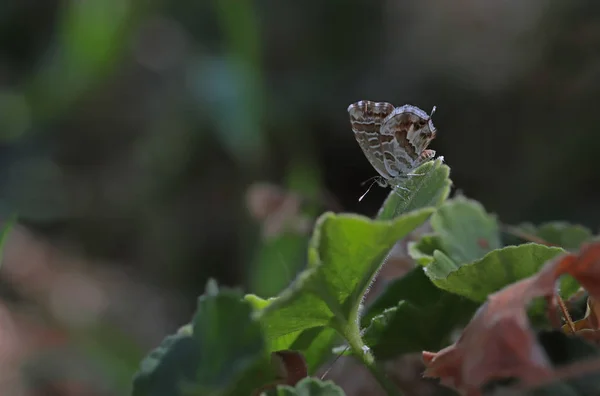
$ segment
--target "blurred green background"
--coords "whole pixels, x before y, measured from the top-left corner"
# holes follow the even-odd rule
[[[0,213],[4,219],[18,212],[19,224],[8,237],[1,284],[0,341],[1,394],[38,395],[128,394],[129,379],[141,357],[165,335],[187,321],[209,276],[267,298],[279,292],[302,266],[311,222],[322,210],[350,211],[373,216],[388,191],[376,188],[361,202],[362,182],[376,174],[354,141],[345,108],[360,99],[414,104],[428,111],[437,105],[434,121],[439,132],[432,146],[450,164],[454,186],[509,223],[560,219],[583,223],[596,231],[600,222],[598,157],[600,152],[600,3],[594,0],[464,1],[403,0],[255,1],[236,0],[160,1],[121,0],[7,0],[0,3]]]

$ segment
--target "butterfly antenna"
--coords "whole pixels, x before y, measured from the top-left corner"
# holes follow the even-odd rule
[[[436,111],[437,107],[435,106],[434,105],[429,116],[431,118],[434,114]]]
[[[368,183],[368,182],[377,178],[379,176],[375,176],[371,177],[362,182],[361,181],[361,186],[363,186]]]
[[[365,193],[361,195],[361,196],[358,200],[359,202],[362,201],[362,200],[367,194],[371,189],[372,188],[374,184],[376,184],[377,180],[373,181]]]

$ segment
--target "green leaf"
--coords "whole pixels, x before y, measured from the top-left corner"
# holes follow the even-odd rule
[[[327,327],[317,327],[302,331],[288,349],[294,350],[302,352],[306,361],[309,375],[314,374],[331,356],[332,347],[340,338],[339,334],[333,328]]]
[[[368,326],[374,317],[381,314],[387,309],[394,307],[403,300],[408,301],[415,305],[422,306],[426,306],[435,305],[440,299],[446,293],[435,286],[424,273],[423,268],[419,267],[415,267],[404,275],[389,282],[384,291],[366,308],[361,320],[361,325],[364,327]]]
[[[361,322],[365,325],[370,322],[364,334],[365,343],[371,348],[376,358],[385,359],[408,353],[439,349],[446,345],[453,330],[467,322],[479,305],[462,297],[444,291],[436,287],[425,274],[422,267],[416,267],[403,277],[393,281],[368,309]]]
[[[534,275],[543,265],[547,261],[565,252],[563,249],[531,243],[522,245],[506,247],[492,251],[480,259],[457,267],[456,263],[437,250],[434,255],[434,262],[425,268],[425,272],[435,285],[442,289],[468,298],[474,301],[481,302],[485,301],[488,295],[499,290],[504,287],[521,279]],[[575,291],[576,287],[569,282],[561,292],[569,294]]]
[[[133,32],[135,8],[133,2],[116,0],[90,1],[69,3],[61,8],[61,13],[57,15],[57,29],[55,36],[54,51],[45,54],[46,58],[41,60],[39,71],[30,79],[27,88],[28,102],[32,108],[36,117],[55,117],[95,84],[101,84],[107,72],[110,72],[127,47],[123,38]],[[62,81],[57,85],[55,81]]]
[[[226,291],[201,296],[198,301],[198,307],[192,321],[193,329],[193,336],[201,352],[197,381],[209,389],[224,389],[243,372],[251,367],[262,355],[265,348],[265,343],[260,326],[257,322],[251,320],[252,309],[250,305],[241,300],[241,293],[230,291]]]
[[[265,341],[259,323],[251,319],[252,307],[248,302],[241,299],[241,293],[233,290],[219,290],[215,283],[209,282],[204,295],[199,298],[198,307],[191,324],[191,332],[189,326],[184,326],[176,335],[167,337],[160,346],[145,359],[134,379],[133,396],[156,396],[169,394],[175,396],[192,394],[225,396],[226,395],[251,394],[253,390],[274,378],[268,358]]]
[[[433,255],[436,250],[441,250],[441,245],[440,236],[433,234],[426,234],[422,235],[420,240],[416,242],[409,242],[408,247],[408,252],[411,257],[416,261],[416,263],[422,266],[426,266],[433,262]]]
[[[332,327],[347,337],[349,331],[358,333],[358,309],[366,289],[389,251],[395,243],[425,221],[434,210],[427,208],[406,214],[393,221],[374,221],[362,216],[325,213],[318,221],[310,244],[308,269],[299,274],[294,283],[277,298],[273,300],[260,312],[259,316],[269,343],[275,342],[278,338],[315,327]]]
[[[303,330],[290,333],[284,336],[267,339],[267,351],[272,352],[283,350],[292,350],[301,352],[306,360],[309,375],[313,374],[328,360],[331,355],[332,346],[339,340],[340,336],[333,328],[321,326],[319,327],[313,327]],[[249,294],[244,298],[253,305],[258,313],[276,299],[265,300],[255,295]]]
[[[285,289],[297,273],[305,266],[306,260],[306,246],[309,239],[307,235],[297,235],[290,233],[283,233],[283,234],[271,239],[266,240],[262,242],[250,267],[249,282],[252,291],[260,295],[269,296],[273,296]]]
[[[517,227],[522,232],[536,236],[551,244],[556,245],[569,250],[576,250],[584,243],[589,241],[594,237],[591,231],[587,228],[580,225],[557,221],[542,224],[538,226],[535,226],[531,224],[523,224]]]
[[[501,241],[499,227],[495,217],[488,214],[478,202],[459,196],[444,203],[432,217],[430,222],[434,233],[423,237],[420,241],[409,246],[409,253],[420,264],[425,266],[425,273],[436,286],[451,293],[457,294],[477,302],[484,302],[488,295],[512,283],[536,273],[546,261],[565,251],[563,249],[536,244],[529,244],[501,248]],[[561,295],[567,296],[576,290],[576,283],[571,277],[565,277],[562,282]]]
[[[133,396],[182,395],[180,388],[181,384],[192,382],[197,371],[199,359],[199,351],[196,346],[192,336],[181,333],[175,335],[167,336],[160,345],[147,356],[142,362],[140,368],[133,381]]]
[[[3,261],[3,255],[4,247],[8,238],[9,235],[17,221],[17,215],[11,215],[5,223],[0,232],[0,267]]]
[[[393,189],[388,196],[377,216],[378,220],[390,220],[404,213],[418,209],[428,207],[436,207],[442,204],[449,194],[451,185],[451,181],[449,178],[450,168],[443,164],[443,159],[440,158],[426,163],[417,168],[414,172],[417,176],[412,176],[402,187],[407,190],[399,189]]]
[[[297,383],[295,387],[285,386],[278,386],[276,390],[267,391],[267,396],[344,396],[345,394],[342,389],[331,381],[323,381],[312,378],[305,378]]]
[[[485,209],[476,201],[467,199],[461,195],[451,200],[445,202],[431,218],[431,226],[437,238],[433,241],[437,246],[430,244],[454,262],[457,267],[463,264],[479,259],[489,252],[502,246],[499,228],[495,217],[486,213]]]

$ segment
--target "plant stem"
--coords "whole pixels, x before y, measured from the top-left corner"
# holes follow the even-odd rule
[[[379,383],[382,388],[386,391],[389,396],[403,396],[402,392],[396,387],[394,383],[389,380],[385,374],[385,373],[378,369],[374,361],[370,365],[363,361],[363,362],[367,367]]]
[[[344,335],[354,353],[369,370],[389,396],[403,396],[402,392],[398,389],[396,385],[388,379],[384,372],[379,369],[376,364],[375,359],[371,352],[363,342],[358,327],[355,323],[351,322],[345,327]]]

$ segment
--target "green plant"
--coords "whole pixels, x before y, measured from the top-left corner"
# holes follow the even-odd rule
[[[551,303],[555,296],[547,291],[532,294],[507,308],[497,308],[494,304],[502,298],[515,297],[517,287],[542,284],[550,289],[561,274],[571,274],[560,281],[560,294],[564,299],[573,295],[582,283],[593,297],[594,278],[572,267],[586,260],[592,272],[600,263],[600,259],[592,254],[576,256],[567,251],[593,239],[591,231],[561,223],[551,223],[538,228],[530,225],[522,226],[516,234],[543,242],[506,245],[499,222],[478,203],[460,195],[448,200],[450,189],[449,168],[439,159],[422,165],[405,185],[405,190],[390,193],[375,220],[356,215],[325,213],[317,221],[309,244],[307,268],[278,296],[267,300],[235,290],[223,289],[211,281],[198,301],[198,309],[191,323],[169,337],[143,361],[134,381],[134,396],[183,395],[251,395],[259,389],[274,395],[343,395],[342,391],[331,382],[314,379],[293,380],[273,364],[272,357],[277,351],[292,350],[302,355],[306,371],[311,374],[332,356],[332,348],[343,341],[342,353],[353,355],[367,367],[389,395],[401,395],[402,391],[382,371],[379,363],[404,354],[441,349],[450,344],[453,331],[464,327],[475,316],[458,343],[438,353],[424,352],[428,373],[472,395],[480,394],[482,387],[460,383],[462,363],[470,352],[459,349],[461,340],[472,340],[494,347],[498,337],[494,331],[476,326],[482,319],[499,318],[498,323],[519,324],[507,335],[523,336],[529,343],[522,343],[550,356],[544,372],[535,378],[535,385],[545,385],[548,373],[555,374],[554,366],[597,354],[594,346],[557,332],[547,333],[547,327],[557,322],[548,321],[542,304],[536,300],[527,311],[534,324],[516,320],[528,302],[536,297],[546,297]],[[367,307],[362,306],[364,296],[393,245],[429,219],[432,231],[408,248],[417,265],[404,276],[395,280]],[[580,384],[566,380],[550,389],[576,389],[575,394],[584,394]],[[503,367],[486,366],[484,378],[503,378]],[[524,358],[522,368],[532,373],[533,363]],[[552,351],[558,345],[567,351],[558,357]],[[461,357],[454,363],[443,360],[458,353]],[[504,353],[500,358],[511,360],[508,347]],[[560,268],[550,277],[543,275]],[[534,286],[523,290],[539,291]]]

